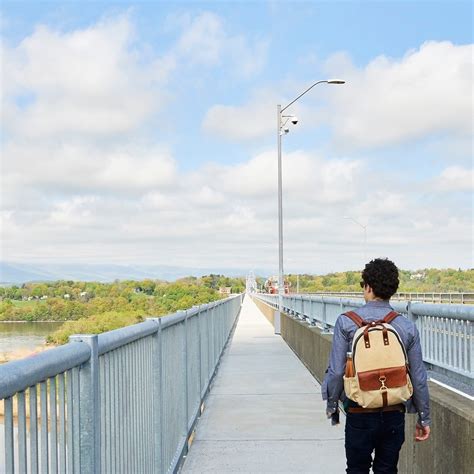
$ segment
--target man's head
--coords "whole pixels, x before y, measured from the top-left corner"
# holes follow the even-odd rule
[[[389,300],[393,294],[395,294],[398,288],[399,283],[398,270],[396,266],[391,260],[378,258],[366,264],[362,274],[362,280],[361,285],[364,289],[364,296],[366,300],[375,299]]]

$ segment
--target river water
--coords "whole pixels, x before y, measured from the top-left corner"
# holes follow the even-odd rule
[[[0,363],[13,358],[20,358],[43,348],[47,335],[54,331],[62,325],[62,323],[54,322],[0,322]]]

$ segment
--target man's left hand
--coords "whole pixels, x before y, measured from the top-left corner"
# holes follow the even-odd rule
[[[418,442],[424,441],[428,439],[430,435],[430,426],[425,426],[423,427],[418,424],[416,425],[415,434],[415,441]]]

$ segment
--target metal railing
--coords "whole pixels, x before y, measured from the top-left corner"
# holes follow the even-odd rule
[[[474,304],[474,293],[470,292],[446,292],[442,293],[430,292],[398,292],[392,296],[391,300],[405,300],[436,303],[447,304]],[[330,296],[335,297],[360,298],[362,293],[360,292],[316,292],[312,293],[303,293],[306,295]]]
[[[448,376],[453,379],[472,386],[474,378],[474,354],[473,335],[474,307],[466,305],[442,304],[435,304],[406,301],[390,301],[391,306],[397,311],[415,323],[420,335],[424,361],[433,370]],[[350,310],[355,310],[366,303],[362,298],[340,298],[323,296],[292,294],[283,296],[283,311],[289,314],[330,331],[340,314]],[[258,298],[278,309],[278,295],[260,294],[253,294]]]
[[[69,343],[29,358],[0,365],[0,399],[4,400],[4,472],[61,473],[164,473],[175,472],[187,448],[188,438],[201,411],[201,405],[241,307],[242,294],[160,318],[150,318],[144,322],[98,335],[72,335]]]

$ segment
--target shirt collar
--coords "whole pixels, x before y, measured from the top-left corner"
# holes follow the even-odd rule
[[[391,307],[389,301],[377,300],[371,300],[373,301],[369,301],[365,304],[368,306],[379,307]]]

